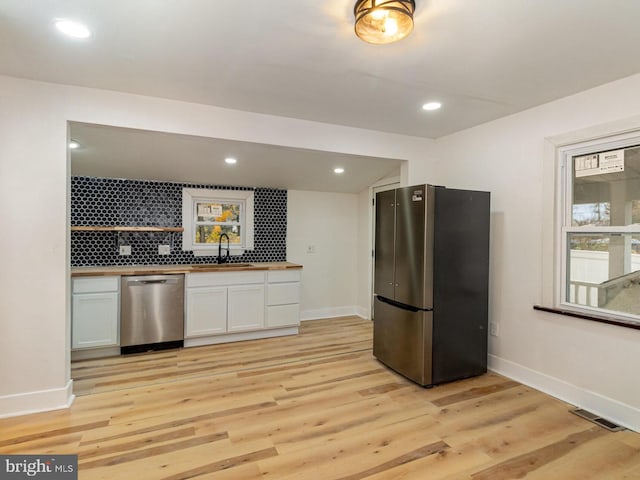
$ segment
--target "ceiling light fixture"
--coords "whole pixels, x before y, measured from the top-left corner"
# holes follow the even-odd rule
[[[61,32],[69,36],[76,38],[88,38],[91,34],[90,30],[84,25],[78,22],[73,21],[68,19],[57,19],[54,24],[57,29]]]
[[[334,173],[339,174],[341,174],[345,172],[345,169],[341,167],[336,167],[338,168],[334,168]]]
[[[426,103],[422,106],[423,110],[430,111],[432,111],[440,109],[442,105],[440,102],[429,102],[427,103]]]
[[[231,157],[227,157],[226,159],[225,157],[225,163],[232,165],[237,163],[237,161],[236,159]]]
[[[415,9],[415,0],[357,0],[354,7],[355,21],[355,32],[357,36],[368,43],[379,44],[386,44],[398,41],[409,35],[413,29],[413,16]]]
[[[71,149],[76,149],[80,147],[80,144],[77,142],[73,140],[71,140],[68,144],[68,148]]]

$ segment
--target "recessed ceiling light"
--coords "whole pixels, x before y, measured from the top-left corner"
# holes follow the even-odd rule
[[[80,147],[80,144],[77,142],[73,140],[71,140],[68,145],[68,148],[71,149],[76,149]]]
[[[77,22],[67,19],[57,19],[55,22],[55,27],[61,32],[69,36],[76,38],[87,38],[92,35],[90,31],[86,26],[81,23]]]
[[[237,163],[237,161],[236,159],[231,157],[227,157],[226,159],[225,157],[225,163],[232,165]]]
[[[340,174],[344,173],[345,169],[341,167],[336,167],[338,168],[334,168],[334,173],[339,174]]]
[[[426,103],[422,106],[423,110],[430,111],[432,111],[440,109],[442,105],[440,102],[429,102],[427,103]]]

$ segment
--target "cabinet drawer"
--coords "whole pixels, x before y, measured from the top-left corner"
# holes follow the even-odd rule
[[[279,305],[299,303],[300,293],[300,283],[283,283],[269,284],[267,292],[267,305]]]
[[[186,287],[217,286],[244,284],[264,283],[265,279],[265,271],[236,271],[234,272],[214,272],[190,273],[186,275]]]
[[[290,270],[282,270],[268,271],[268,282],[272,283],[299,282],[301,278],[301,269],[292,269]]]
[[[290,305],[285,305],[271,306],[267,307],[267,314],[266,327],[279,327],[293,325],[299,325],[300,321],[299,304],[292,304]]]
[[[73,278],[73,293],[88,293],[111,292],[118,292],[119,288],[119,276],[111,276],[107,277],[101,277]]]

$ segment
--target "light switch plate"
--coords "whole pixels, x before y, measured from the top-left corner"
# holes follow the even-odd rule
[[[158,245],[158,254],[161,255],[169,255],[170,253],[170,245]]]
[[[494,322],[490,322],[489,327],[489,332],[491,336],[499,337],[499,324]]]
[[[129,245],[121,245],[119,248],[119,254],[122,255],[131,255],[131,246]]]

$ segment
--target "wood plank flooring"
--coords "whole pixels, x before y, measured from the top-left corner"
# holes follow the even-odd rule
[[[189,378],[210,376],[222,373],[263,372],[265,367],[281,367],[293,362],[305,361],[308,366],[321,364],[329,357],[335,357],[348,353],[371,351],[371,322],[348,319],[333,319],[334,329],[328,328],[326,322],[304,322],[299,335],[191,348],[171,350],[108,358],[72,362],[71,376],[74,380],[74,394],[79,395],[116,390]]]
[[[73,363],[73,375],[79,396],[70,409],[0,420],[0,454],[79,454],[80,479],[121,479],[312,480],[402,480],[601,479],[640,479],[640,434],[627,431],[611,433],[568,412],[571,406],[494,373],[429,389],[420,388],[384,367],[371,355],[371,323],[353,317],[304,322],[299,336]]]

